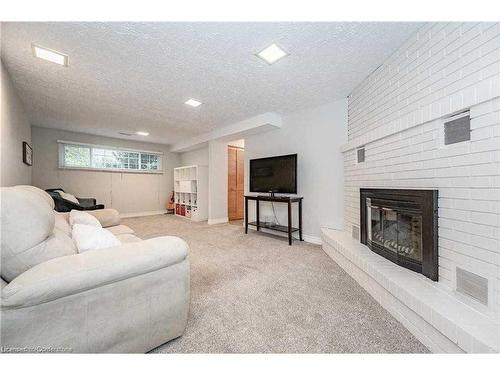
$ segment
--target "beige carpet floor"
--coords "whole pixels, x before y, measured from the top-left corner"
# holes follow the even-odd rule
[[[130,226],[143,239],[164,235],[176,235],[186,240],[190,247],[191,277],[191,303],[188,324],[184,335],[157,348],[152,352],[171,353],[345,353],[413,353],[428,352],[423,345],[386,311],[325,253],[319,246],[297,241],[290,247],[285,239],[250,231],[246,236],[241,226],[228,224],[212,225],[196,223],[169,215],[124,219],[123,223]]]

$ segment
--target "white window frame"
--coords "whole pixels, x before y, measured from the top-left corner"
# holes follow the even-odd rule
[[[58,146],[58,165],[59,169],[79,170],[96,171],[118,172],[123,173],[138,173],[159,174],[163,174],[163,152],[147,150],[133,149],[118,147],[86,143],[76,142],[71,141],[57,140]],[[113,168],[100,168],[92,167],[92,160],[93,154],[92,149],[101,149],[124,152],[132,152],[139,153],[138,165],[139,169]],[[64,148],[66,145],[85,146],[90,148],[90,167],[65,166],[65,157]],[[158,155],[158,169],[140,169],[141,163],[141,154],[147,154]]]

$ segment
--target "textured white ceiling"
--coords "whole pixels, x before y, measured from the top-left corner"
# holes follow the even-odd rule
[[[169,144],[265,112],[287,113],[344,97],[420,27],[422,23],[70,23],[2,23],[1,57],[14,82],[32,124],[120,138],[117,132],[149,131],[150,136],[140,140]],[[69,67],[66,68],[32,57],[31,42],[69,54]],[[274,41],[291,55],[270,66],[253,55]],[[204,104],[197,108],[186,106],[183,102],[191,97],[201,100]]]

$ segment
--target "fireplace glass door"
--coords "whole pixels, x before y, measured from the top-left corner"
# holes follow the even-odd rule
[[[419,262],[422,262],[422,217],[421,215],[406,213],[398,213],[398,254]]]
[[[369,198],[366,199],[367,236],[368,244],[370,248],[396,263],[403,264],[408,267],[417,270],[421,268],[422,260],[422,216],[419,212],[406,209],[402,209],[396,204],[391,204],[391,202],[374,202]]]

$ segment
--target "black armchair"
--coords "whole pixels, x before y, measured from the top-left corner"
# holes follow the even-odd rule
[[[69,200],[65,199],[60,195],[59,191],[65,192],[62,188],[45,189],[45,191],[53,198],[55,205],[55,210],[58,212],[68,212],[72,210],[95,210],[104,208],[104,204],[96,204],[96,198],[82,198],[76,197],[78,204]]]

